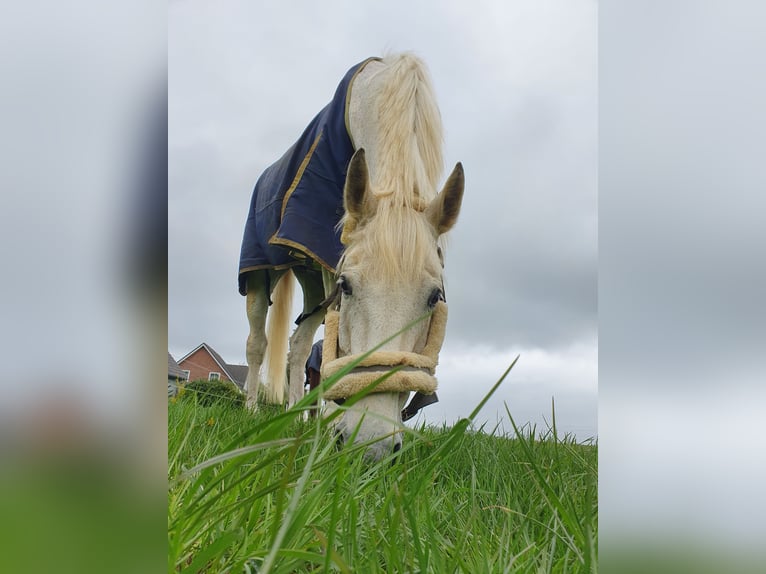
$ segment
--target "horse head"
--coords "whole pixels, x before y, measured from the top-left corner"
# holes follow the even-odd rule
[[[372,349],[379,347],[328,391],[328,397],[344,398],[369,386],[397,366],[400,370],[379,383],[373,391],[345,410],[336,426],[342,439],[358,442],[374,441],[365,452],[368,459],[377,460],[401,448],[401,412],[411,391],[432,394],[436,387],[434,372],[444,334],[446,310],[443,276],[443,253],[439,243],[440,237],[452,228],[458,217],[464,189],[464,176],[461,164],[457,164],[441,191],[430,202],[419,201],[416,193],[412,202],[403,203],[399,196],[377,189],[371,184],[364,150],[359,148],[350,161],[344,192],[345,216],[343,238],[346,248],[338,268],[337,283],[339,294],[337,311],[327,314],[323,372],[325,378]],[[424,319],[405,329],[419,318]]]

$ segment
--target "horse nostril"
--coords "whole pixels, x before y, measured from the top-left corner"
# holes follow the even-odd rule
[[[394,443],[393,450],[393,454],[391,462],[392,467],[398,462],[400,458],[399,451],[401,450],[402,446],[401,442],[398,442],[398,441]]]

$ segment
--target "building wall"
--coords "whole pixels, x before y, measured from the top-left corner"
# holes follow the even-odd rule
[[[194,352],[193,354],[178,363],[181,369],[190,371],[189,381],[193,381],[201,379],[208,380],[210,372],[216,372],[220,373],[220,380],[230,381],[226,374],[207,351],[204,347]]]

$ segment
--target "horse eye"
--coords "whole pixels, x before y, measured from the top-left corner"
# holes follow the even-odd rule
[[[345,276],[341,276],[339,281],[339,285],[341,290],[344,295],[349,296],[352,294],[352,289],[350,284]]]
[[[432,291],[428,301],[428,307],[433,308],[440,301],[445,300],[441,289],[437,288]]]

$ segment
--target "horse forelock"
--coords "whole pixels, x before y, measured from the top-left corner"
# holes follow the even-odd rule
[[[365,225],[351,234],[343,265],[361,261],[360,270],[363,274],[372,274],[377,279],[392,284],[396,282],[409,281],[419,276],[427,266],[440,263],[433,228],[421,212],[401,205],[387,205],[388,201],[384,199],[379,202],[377,213]]]

